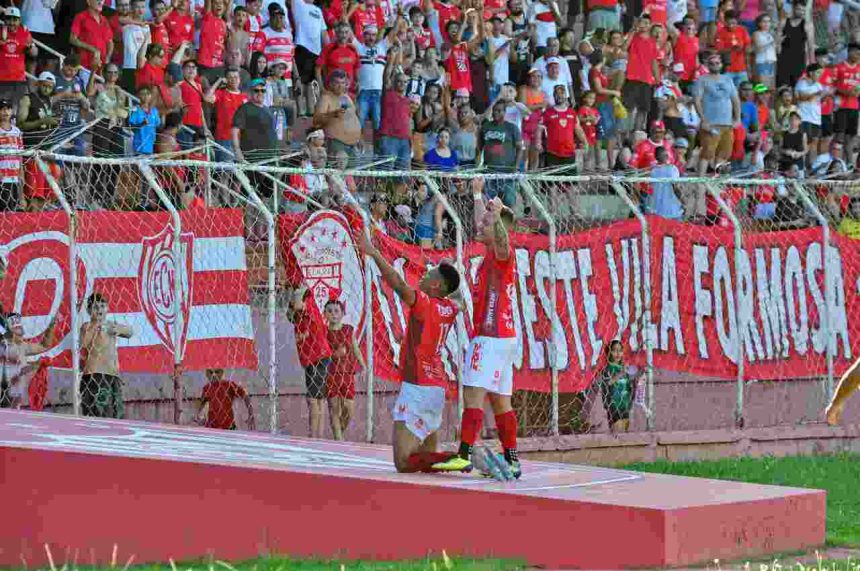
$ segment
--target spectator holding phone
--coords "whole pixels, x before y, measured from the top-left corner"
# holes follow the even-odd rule
[[[337,168],[345,168],[348,161],[354,161],[362,133],[355,104],[348,95],[349,79],[347,73],[341,69],[336,68],[328,75],[328,89],[323,92],[317,105],[314,115],[313,122],[316,127],[323,128],[328,142],[328,154],[336,160]]]

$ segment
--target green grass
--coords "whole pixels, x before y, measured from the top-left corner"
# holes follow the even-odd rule
[[[520,571],[527,567],[521,562],[497,559],[467,559],[449,558],[445,555],[439,555],[420,560],[404,561],[346,561],[266,557],[240,562],[228,563],[220,561],[208,562],[187,562],[140,565],[133,565],[133,561],[123,564],[122,560],[110,566],[95,567],[84,565],[65,565],[61,562],[55,562],[55,567],[43,571],[342,571]]]
[[[775,457],[725,459],[712,461],[636,463],[623,468],[638,471],[788,486],[827,490],[827,545],[850,546],[855,547],[860,546],[860,454],[842,454],[815,456],[773,458]]]

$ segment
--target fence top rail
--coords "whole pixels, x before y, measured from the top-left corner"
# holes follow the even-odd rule
[[[352,169],[345,170],[330,168],[318,169],[303,167],[264,165],[244,162],[240,163],[182,159],[167,159],[156,156],[114,158],[65,155],[60,153],[31,149],[20,151],[0,149],[0,155],[12,155],[27,158],[38,156],[45,159],[67,163],[94,164],[129,166],[142,162],[152,167],[185,167],[224,170],[240,169],[244,171],[289,175],[320,175],[391,179],[413,178],[430,176],[437,179],[465,180],[479,178],[502,180],[521,180],[526,178],[533,183],[563,183],[572,184],[619,183],[628,185],[639,184],[667,183],[684,185],[693,184],[714,184],[720,186],[790,186],[797,182],[805,186],[815,186],[860,189],[860,178],[851,180],[810,179],[713,177],[689,177],[659,178],[644,176],[592,175],[545,175],[538,173],[506,173],[469,170],[459,171],[419,170],[372,170],[360,165]]]

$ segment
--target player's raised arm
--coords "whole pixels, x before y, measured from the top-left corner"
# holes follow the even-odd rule
[[[511,211],[504,206],[500,199],[496,197],[489,203],[489,211],[492,217],[492,224],[493,242],[496,258],[500,260],[507,260],[510,256],[510,240],[508,231],[508,227],[513,221],[513,215]]]
[[[389,284],[392,288],[405,303],[411,307],[415,304],[416,298],[416,292],[394,268],[385,259],[372,243],[370,239],[366,234],[362,233],[362,239],[359,243],[361,248],[365,254],[371,257],[376,263],[380,270],[381,275],[385,282]]]

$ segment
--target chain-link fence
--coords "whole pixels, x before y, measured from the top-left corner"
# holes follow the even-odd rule
[[[470,328],[473,287],[484,252],[474,233],[472,184],[482,177],[486,194],[508,197],[517,216],[512,235],[516,266],[514,325],[518,335],[513,399],[523,436],[604,432],[796,425],[818,421],[835,382],[860,349],[852,315],[860,268],[860,183],[726,178],[660,180],[544,173],[499,175],[476,170],[453,172],[376,170],[386,162],[329,170],[305,160],[293,167],[209,162],[206,148],[138,161],[25,151],[21,192],[26,211],[2,214],[0,245],[7,270],[0,292],[8,333],[4,347],[3,406],[334,438],[389,441],[409,309],[356,244],[371,229],[386,260],[414,286],[428,266],[448,258],[462,270],[466,311],[447,335],[442,354],[449,385],[442,439],[456,440],[461,411],[460,368]]]

